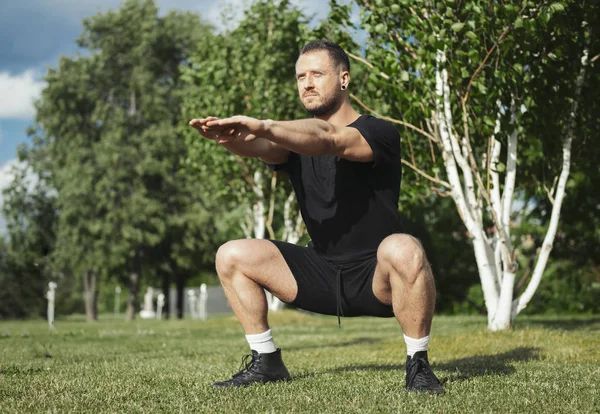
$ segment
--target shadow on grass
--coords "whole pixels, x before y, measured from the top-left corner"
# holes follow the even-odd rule
[[[540,359],[540,349],[528,347],[520,347],[501,354],[476,356],[459,359],[443,363],[436,363],[432,364],[433,371],[451,371],[450,375],[441,378],[440,381],[443,384],[450,382],[467,380],[471,378],[493,375],[504,376],[513,374],[516,370],[511,364],[514,363]],[[388,364],[384,365],[368,364],[363,365],[351,365],[318,372],[310,372],[294,375],[294,379],[300,379],[313,377],[324,374],[349,372],[360,371],[396,371],[404,373],[404,369],[403,364]]]
[[[452,373],[448,377],[441,379],[441,383],[467,380],[475,377],[479,377],[491,375],[500,376],[505,376],[513,374],[516,370],[512,364],[516,362],[523,362],[533,360],[538,360],[540,357],[540,349],[529,347],[519,347],[501,354],[481,355],[459,359],[443,363],[432,364],[432,368],[436,370],[451,371]]]
[[[298,374],[292,375],[293,379],[304,379],[314,377],[325,374],[333,374],[349,372],[364,371],[399,371],[404,367],[400,364],[394,365],[391,364],[385,365],[367,364],[369,365],[351,365],[322,371],[312,372],[306,372]]]
[[[341,347],[345,347],[354,345],[378,343],[383,339],[379,338],[360,337],[351,340],[338,343],[316,344],[303,345],[293,346],[286,346],[285,349],[286,352],[290,351],[311,349],[322,348]]]
[[[600,327],[600,317],[595,317],[584,319],[567,319],[563,317],[542,317],[544,318],[526,319],[520,322],[517,318],[516,324],[515,322],[516,327],[541,327],[549,329],[567,330],[569,331],[576,330],[597,329]]]

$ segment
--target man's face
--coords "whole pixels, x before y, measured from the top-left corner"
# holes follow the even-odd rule
[[[299,94],[302,104],[308,112],[317,117],[331,114],[336,108],[342,97],[341,88],[341,70],[335,66],[327,51],[316,51],[303,54],[298,58],[296,65],[296,77]]]

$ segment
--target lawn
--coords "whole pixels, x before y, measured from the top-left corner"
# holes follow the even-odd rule
[[[241,330],[233,316],[214,317],[205,322],[194,320],[125,322],[105,314],[99,322],[90,324],[77,317],[57,320],[55,332],[50,332],[44,321],[0,322],[0,412],[58,411],[63,412],[250,412],[355,413],[388,412],[435,413],[577,413],[600,412],[600,317],[522,317],[512,332],[493,333],[487,332],[484,317],[435,317],[429,360],[448,393],[442,397],[408,394],[404,391],[404,372],[405,348],[400,330],[393,319],[343,318],[340,330],[335,317],[314,316],[289,310],[270,315],[277,346],[282,348],[284,359],[293,378],[292,382],[254,386],[242,389],[212,389],[211,382],[229,377],[238,370],[242,356],[249,351]]]

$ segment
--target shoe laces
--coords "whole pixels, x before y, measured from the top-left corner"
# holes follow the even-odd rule
[[[238,373],[234,374],[232,378],[236,378],[241,376],[251,371],[252,369],[255,365],[256,359],[255,359],[253,354],[247,354],[242,357],[240,368]]]
[[[409,361],[408,366],[407,379],[407,383],[411,387],[416,387],[429,386],[433,385],[438,384],[437,379],[432,372],[428,362],[425,358],[417,358]]]

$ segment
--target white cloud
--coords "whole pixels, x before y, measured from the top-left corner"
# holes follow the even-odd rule
[[[252,0],[219,0],[208,3],[209,7],[190,7],[190,9],[197,11],[207,23],[212,24],[219,32],[234,29],[242,18],[245,10],[247,10],[253,2]],[[307,16],[311,16],[315,15],[318,20],[325,18],[329,10],[328,2],[321,0],[292,0],[291,4],[300,10]],[[158,3],[167,8],[175,7],[175,2],[171,0],[163,0]]]
[[[34,70],[28,70],[18,75],[12,75],[7,72],[0,72],[0,119],[5,118],[30,119],[34,116],[35,112],[33,101],[39,97],[44,86],[44,82],[37,81],[34,76]]]
[[[21,162],[16,159],[11,159],[0,166],[0,236],[6,233],[6,223],[2,213],[2,209],[4,202],[4,196],[3,191],[11,185],[18,171],[26,170],[26,174],[25,181],[27,190],[29,193],[33,192],[39,180],[32,170],[26,162]]]
[[[9,187],[15,178],[15,170],[21,171],[25,169],[27,172],[26,180],[28,191],[32,191],[37,183],[38,179],[33,172],[28,166],[26,162],[22,162],[16,159],[12,159],[5,162],[0,168],[0,210],[3,203],[3,199],[2,195],[3,190]]]

